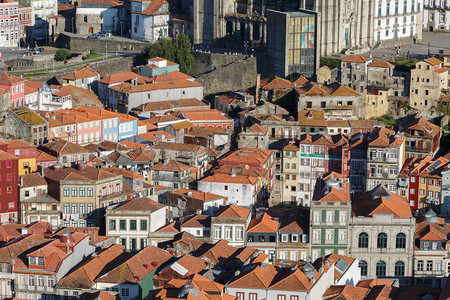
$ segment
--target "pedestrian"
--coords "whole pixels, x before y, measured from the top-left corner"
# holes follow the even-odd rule
[[[416,44],[416,37],[413,38],[413,43]]]

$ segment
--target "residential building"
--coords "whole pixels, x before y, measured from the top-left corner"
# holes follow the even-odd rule
[[[232,136],[234,132],[233,130],[222,128],[224,127],[198,127],[194,126],[183,131],[183,139],[185,143],[195,145],[200,145],[210,150],[214,150],[224,154],[230,151],[232,139]]]
[[[29,224],[33,222],[48,222],[54,228],[59,228],[61,225],[61,216],[60,203],[54,198],[48,195],[48,185],[44,177],[43,177],[38,173],[29,174],[20,176],[19,185],[20,224]]]
[[[61,297],[76,297],[77,295],[82,295],[86,293],[90,293],[96,284],[95,279],[106,274],[108,270],[107,266],[116,265],[120,263],[121,259],[125,256],[124,247],[120,245],[113,245],[108,248],[101,251],[95,252],[95,255],[91,255],[91,257],[87,258],[85,262],[77,266],[65,276],[56,284],[54,294]]]
[[[92,85],[101,78],[101,72],[89,65],[85,66],[72,72],[62,77],[62,82],[63,86],[66,85],[74,85],[72,86],[88,89],[92,89]]]
[[[361,272],[361,278],[381,278],[392,277],[399,278],[400,281],[407,283],[409,278],[413,275],[413,262],[415,221],[408,204],[405,198],[393,193],[385,185],[378,185],[373,189],[352,199],[352,215],[349,222],[349,255],[359,260],[359,265]]]
[[[442,288],[444,285],[445,278],[448,273],[448,250],[444,242],[449,237],[446,230],[447,224],[438,218],[435,212],[431,208],[422,216],[417,217],[417,222],[415,230],[415,248],[413,260],[413,264],[414,284]]]
[[[108,207],[105,214],[106,224],[106,235],[116,237],[116,243],[124,246],[126,250],[133,251],[137,251],[145,248],[149,243],[148,237],[150,232],[154,232],[166,224],[166,211],[163,205],[148,198],[136,198],[129,201],[113,206]]]
[[[57,157],[54,156],[46,153],[40,150],[37,150],[37,159],[36,157],[37,163],[37,167],[39,170],[47,168],[57,163],[58,161]]]
[[[247,229],[250,223],[251,217],[251,211],[246,208],[232,204],[220,207],[211,218],[211,240],[215,243],[223,239],[228,241],[229,245],[236,247],[242,247],[246,245],[247,237]]]
[[[193,175],[192,168],[189,166],[179,162],[172,160],[165,159],[164,162],[159,162],[154,165],[151,169],[151,183],[155,185],[160,185],[172,187],[175,189],[184,188],[189,188],[189,184],[194,180]]]
[[[0,151],[0,192],[2,193],[0,199],[0,223],[16,223],[18,220],[18,205],[19,193],[18,189],[19,177],[18,158],[4,151]]]
[[[155,161],[164,161],[165,159],[174,160],[179,162],[201,170],[201,172],[205,168],[208,161],[208,154],[206,148],[202,146],[193,145],[182,143],[177,143],[161,142],[151,148],[155,151]]]
[[[340,69],[338,67],[330,65],[326,66],[326,65],[317,69],[316,74],[318,83],[333,82],[339,82],[341,77],[340,73]]]
[[[25,88],[24,84],[26,81],[25,79],[9,74],[5,72],[1,72],[0,77],[0,88],[8,91],[10,95],[10,107],[20,107],[28,105],[25,101]],[[10,2],[13,3],[15,2]]]
[[[403,96],[405,97],[409,95],[409,91],[407,82],[409,78],[405,76],[396,76],[395,72],[394,65],[386,61],[374,60],[368,64],[367,73],[367,85],[375,87],[383,87],[388,88],[388,92],[389,96]]]
[[[132,71],[118,73],[108,76],[104,77],[97,81],[97,86],[98,96],[101,101],[105,104],[105,107],[109,102],[109,88],[115,85],[122,84],[126,82],[137,84],[143,84],[150,83],[151,79],[147,77],[142,76]]]
[[[143,175],[138,172],[133,171],[122,168],[114,167],[111,167],[103,169],[114,174],[123,176],[124,183],[127,185],[136,192],[140,192],[142,196],[146,196],[147,192],[145,187],[144,184],[144,179]]]
[[[177,117],[188,120],[191,124],[195,126],[210,127],[220,127],[225,128],[229,130],[234,130],[234,120],[223,113],[217,110],[213,109],[209,109],[207,110],[183,111],[178,114]]]
[[[368,161],[367,148],[367,134],[357,133],[351,136],[350,143],[351,150],[350,157],[350,176],[349,176],[352,194],[359,194],[366,191],[367,159]]]
[[[142,299],[148,295],[150,291],[154,289],[153,277],[157,271],[164,267],[166,263],[173,257],[169,252],[153,246],[147,246],[147,247],[137,252],[120,264],[101,277],[96,279],[96,284],[94,285],[94,289],[99,290],[113,290],[119,292],[120,299],[128,300],[138,298]],[[123,272],[124,269],[129,270],[129,272]]]
[[[279,238],[277,242],[276,261],[280,260],[281,263],[288,261],[295,262],[300,260],[305,261],[310,261],[310,249],[309,210],[298,208],[293,209],[290,209],[283,212],[278,230],[278,236]]]
[[[372,61],[372,59],[359,55],[353,56],[343,59],[341,65],[341,83],[352,88],[361,94],[365,94],[368,81],[368,76],[367,78],[368,70],[368,66]]]
[[[39,297],[43,294],[53,294],[56,283],[60,281],[71,269],[80,263],[88,256],[94,252],[95,247],[89,244],[89,235],[81,233],[70,233],[67,229],[60,238],[52,241],[20,258],[13,267],[16,274],[16,279],[14,289],[17,297],[27,298],[28,297]]]
[[[70,110],[59,110],[54,112],[57,114],[66,116],[76,121],[77,125],[76,131],[77,137],[77,144],[84,145],[95,142],[99,142],[103,140],[103,124],[101,117],[100,117],[85,110],[75,108]],[[115,130],[110,128],[113,132]]]
[[[12,140],[7,141],[7,152],[12,155],[16,156],[18,158],[19,176],[32,173],[37,170],[37,163],[36,159],[37,155],[37,151],[36,146],[27,141],[22,139]]]
[[[326,130],[327,125],[325,120],[324,111],[321,109],[305,109],[298,111],[298,122],[296,125],[293,121],[293,126],[292,131],[285,132],[278,130],[278,133],[282,134],[277,136],[283,136],[284,138],[295,137],[303,133],[327,133],[327,128]],[[272,136],[276,136],[273,128],[272,130]],[[297,124],[299,128],[301,133],[298,132]]]
[[[83,163],[74,168],[61,168],[61,165],[57,164],[46,170],[45,178],[48,183],[48,194],[60,202],[61,210],[64,219],[63,224],[65,226],[80,227],[93,226],[100,223],[106,207],[110,205],[122,202],[124,198],[123,180],[121,175],[116,175],[101,169],[87,166]]]
[[[40,1],[32,0],[23,0],[18,2],[21,3],[19,4],[32,8],[32,24],[30,25],[34,26],[37,20],[40,19],[44,21],[48,21],[49,17],[54,16],[58,14],[58,2],[56,1],[49,1],[44,3]]]
[[[103,3],[96,1],[85,0],[75,7],[76,34],[91,34],[103,31],[116,34],[121,35],[125,32],[126,25],[125,20],[125,9],[122,1],[110,1]]]
[[[412,108],[419,109],[425,108],[431,106],[436,106],[442,93],[442,89],[448,88],[448,69],[443,67],[443,62],[435,57],[432,57],[416,63],[416,68],[411,70],[410,99],[410,105]]]
[[[298,83],[295,88],[297,94],[298,100],[297,108],[299,111],[307,109],[322,109],[326,119],[335,119],[339,120],[344,119],[354,119],[359,116],[363,116],[362,105],[360,105],[361,94],[352,88],[344,85],[337,82],[320,84],[306,80],[297,80]]]
[[[344,176],[348,176],[350,172],[350,168],[351,148],[347,136],[342,134],[330,135],[316,135],[304,134],[296,144],[298,153],[293,153],[296,151],[289,150],[290,157],[296,155],[296,163],[285,163],[283,158],[283,171],[284,181],[294,184],[290,186],[284,183],[284,191],[290,190],[296,192],[297,202],[305,206],[309,206],[313,195],[314,188],[316,184],[316,180],[323,175],[333,171],[341,174]],[[291,169],[297,169],[298,165],[298,171],[295,175],[289,173]],[[284,154],[288,154],[285,150]],[[293,180],[291,176],[295,176]]]
[[[5,131],[8,127],[8,133],[13,134],[16,138],[20,139],[24,139],[32,143],[37,146],[42,145],[48,142],[49,135],[48,122],[33,111],[26,107],[21,107],[17,108],[11,108],[9,111],[13,113],[9,115],[12,117],[7,119],[6,123],[10,126],[3,126],[2,130]]]
[[[164,101],[176,99],[189,99],[194,98],[199,100],[203,100],[203,86],[195,81],[185,80],[181,80],[179,81],[175,81],[151,83],[140,85],[136,85],[126,82],[122,84],[114,85],[109,88],[109,102],[108,106],[112,109],[127,113],[132,109],[148,102],[157,101]]]
[[[69,142],[73,143],[77,143],[78,140],[77,135],[77,122],[69,116],[57,114],[53,112],[43,111],[35,111],[49,123],[49,140],[52,141],[59,139],[62,139]]]
[[[58,140],[42,145],[41,150],[46,153],[56,157],[60,165],[64,167],[68,167],[76,165],[82,163],[89,163],[89,151],[82,147],[77,144],[66,141],[62,139],[56,139]]]
[[[90,120],[101,120],[102,136],[103,140],[115,142],[119,142],[119,117],[116,113],[106,110],[98,108],[91,107],[87,107],[81,106],[71,110],[75,113],[80,112],[87,113]],[[137,133],[137,127],[136,130]]]
[[[139,117],[150,118],[152,114],[163,114],[167,113],[171,111],[185,111],[206,110],[210,109],[209,104],[197,99],[193,98],[191,99],[169,100],[165,101],[149,102],[138,106],[131,110],[131,114],[132,113],[139,116]]]
[[[268,129],[256,123],[251,126],[246,128],[238,134],[238,148],[252,148],[269,149],[269,140]]]
[[[119,168],[123,168],[137,172],[140,172],[144,177],[144,181],[149,181],[150,169],[154,163],[155,159],[155,153],[151,150],[145,149],[141,147],[135,147],[134,149],[125,151],[115,151],[110,154],[106,157],[106,161],[110,162]]]
[[[218,173],[205,177],[197,182],[198,190],[204,192],[213,193],[227,197],[228,203],[246,207],[252,207],[257,203],[259,192],[257,188],[259,180],[255,177],[233,174],[222,174]]]
[[[25,86],[26,102],[28,107],[33,110],[52,111],[59,109],[68,109],[72,108],[72,103],[68,100],[61,102],[52,101],[52,94],[55,90],[49,86],[46,82],[26,81]]]
[[[317,18],[317,13],[309,10],[302,10],[286,12],[267,9],[267,32],[268,60],[272,63],[273,74],[283,77],[296,73],[301,74],[307,77],[312,77],[318,67],[320,48],[318,41]]]
[[[416,156],[420,158],[427,156],[433,157],[438,153],[441,134],[441,127],[436,125],[422,118],[416,118],[408,122],[400,125],[400,131],[404,134],[405,140],[405,157],[407,158]]]
[[[279,229],[281,215],[277,212],[269,210],[263,210],[255,213],[252,217],[249,225],[247,229],[247,241],[246,245],[257,249],[269,255],[269,261],[273,262],[276,257],[277,242],[281,239],[279,239],[278,227]]]
[[[390,129],[377,127],[372,130],[367,139],[367,167],[366,188],[370,190],[381,184],[386,185],[391,192],[397,192],[397,178],[405,160],[405,141],[404,137]]]
[[[10,1],[3,1],[0,5],[0,12],[5,12],[0,15],[0,26],[4,32],[3,36],[0,37],[0,47],[5,48],[18,47],[20,39],[19,30],[19,3],[14,1],[8,0]]]
[[[167,73],[169,74],[174,71],[179,71],[179,65],[166,59],[159,57],[153,57],[155,58],[150,58],[147,65],[141,66],[140,66],[138,70],[138,74],[145,77],[152,77],[158,75]],[[154,5],[159,5],[158,4],[155,0],[153,4]],[[142,5],[137,3],[134,5]],[[144,7],[147,3],[143,3]],[[179,99],[177,98],[172,98],[172,100],[175,99]]]
[[[161,39],[167,38],[169,35],[169,19],[170,15],[169,8],[169,3],[165,0],[148,0],[146,1],[132,1],[131,6],[132,30],[131,35],[132,39],[154,43]]]
[[[180,232],[187,232],[193,235],[194,237],[204,239],[209,239],[211,232],[211,216],[204,214],[195,214],[187,216],[181,218],[180,225]]]
[[[24,47],[28,44],[27,29],[32,23],[32,8],[19,4],[19,10],[18,8],[19,18],[19,46]]]
[[[227,205],[227,198],[219,195],[194,190],[186,189],[180,189],[170,192],[166,195],[167,199],[164,204],[172,208],[172,212],[175,217],[177,215],[182,216],[187,212],[196,213],[203,213],[211,216],[222,206]],[[178,213],[175,211],[178,210]]]
[[[406,177],[408,189],[407,194],[409,203],[412,210],[424,210],[430,207],[434,207],[438,208],[441,204],[442,182],[442,176],[441,172],[446,169],[449,162],[446,158],[441,157],[433,161],[430,156],[427,156],[422,159],[413,158],[409,166],[403,168],[402,173]]]
[[[316,184],[316,188],[311,205],[311,223],[310,227],[311,239],[311,256],[313,261],[322,256],[334,253],[341,255],[348,255],[349,251],[349,222],[351,215],[350,188],[348,183],[340,176],[333,172],[327,176],[323,176]]]
[[[87,106],[101,108],[105,107],[103,105],[95,93],[90,90],[81,87],[77,87],[73,85],[67,84],[68,85],[60,86],[56,87],[52,94],[52,99],[50,103],[46,105],[50,105],[54,104],[61,107],[61,103],[65,104],[68,101],[72,103],[72,107]]]
[[[424,30],[431,32],[437,31],[438,32],[450,32],[450,7],[448,3],[444,2],[425,0],[423,4],[424,8],[423,13],[423,26]]]
[[[254,105],[254,96],[250,94],[243,92],[238,92],[232,91],[226,94],[215,96],[214,101],[214,108],[228,115],[237,113],[249,107]]]
[[[378,86],[367,86],[367,92],[364,97],[364,102],[365,106],[364,117],[368,119],[371,118],[379,118],[386,114],[388,114],[390,109],[388,99],[388,95],[390,90],[388,87]]]

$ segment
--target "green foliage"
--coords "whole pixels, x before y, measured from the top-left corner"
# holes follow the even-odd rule
[[[150,46],[145,48],[141,53],[137,59],[136,63],[139,65],[143,65],[147,63],[148,59],[154,57],[161,57],[171,61],[175,62],[180,65],[180,71],[187,74],[190,70],[194,64],[195,60],[193,56],[190,52],[191,46],[188,36],[184,34],[181,34],[177,36],[176,42],[170,39],[163,39],[155,43]]]
[[[341,60],[332,58],[322,57],[320,59],[320,66],[331,66],[340,67],[341,65]]]
[[[410,72],[410,70],[415,68],[416,60],[405,57],[403,58],[401,58],[395,59],[394,66],[395,64],[395,69],[400,72]]]
[[[83,60],[87,59],[91,59],[96,58],[100,56],[101,56],[101,55],[97,53],[93,48],[88,54],[82,57]]]
[[[72,53],[68,50],[64,48],[60,49],[55,53],[55,55],[54,59],[57,61],[63,61],[71,57],[72,55]]]
[[[394,117],[392,115],[386,114],[376,120],[384,122],[386,125],[390,125],[397,126],[398,124]]]

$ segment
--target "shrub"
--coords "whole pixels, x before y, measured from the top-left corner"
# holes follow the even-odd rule
[[[71,57],[72,55],[72,53],[68,50],[64,48],[62,48],[57,51],[54,58],[57,61],[63,61]]]

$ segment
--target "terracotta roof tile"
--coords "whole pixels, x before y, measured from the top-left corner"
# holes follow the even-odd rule
[[[164,207],[163,205],[149,198],[135,198],[120,205],[115,208],[114,209],[114,210],[123,211],[143,211],[154,212]]]
[[[77,144],[61,139],[60,139],[55,140],[55,141],[42,145],[42,149],[47,152],[54,152],[58,154],[59,156],[68,154],[89,153],[89,151]]]
[[[375,60],[368,64],[369,67],[388,68],[393,67],[395,66],[389,62],[380,60]]]
[[[69,74],[62,77],[63,79],[68,80],[75,80],[88,78],[92,77],[96,77],[100,78],[100,72],[94,68],[88,65],[87,65]]]
[[[154,171],[165,171],[178,172],[182,172],[187,170],[191,168],[190,167],[184,164],[177,161],[171,160],[169,160],[166,165],[164,162],[159,162],[154,165],[151,170]]]
[[[267,90],[289,90],[293,88],[293,83],[292,83],[288,80],[275,76],[273,76],[268,78],[262,79],[260,85],[262,89]]]
[[[250,214],[251,213],[249,209],[231,204],[232,205],[223,206],[218,210],[214,213],[214,216],[218,218],[247,218]]]
[[[181,225],[181,228],[186,227],[193,227],[206,228],[210,228],[211,226],[211,218],[209,215],[199,214],[195,214],[197,215],[186,216]]]
[[[206,177],[200,180],[200,181],[205,182],[213,182],[230,183],[251,184],[251,185],[255,184],[258,180],[258,178],[248,176],[238,175],[231,176],[230,174],[221,174],[217,173]]]
[[[14,75],[9,74],[5,72],[0,72],[0,84],[3,85],[8,85],[6,86],[14,85],[14,84],[26,82],[27,81],[23,78],[18,77]]]
[[[432,65],[436,65],[441,64],[444,62],[434,57],[430,57],[432,58],[425,59],[424,61]]]
[[[41,177],[39,173],[34,173],[30,174],[23,175],[19,178],[21,178],[21,183],[20,187],[22,188],[27,187],[40,186],[44,185],[45,187],[47,184],[46,179],[45,181],[44,177]]]
[[[182,188],[174,191],[170,194],[180,195],[178,196],[184,196],[196,199],[203,201],[211,201],[220,199],[224,199],[224,197],[222,196],[211,193],[207,193],[205,192],[187,189]]]
[[[342,62],[360,63],[365,63],[371,61],[371,59],[360,55],[355,55],[357,56],[353,56],[343,59]]]

